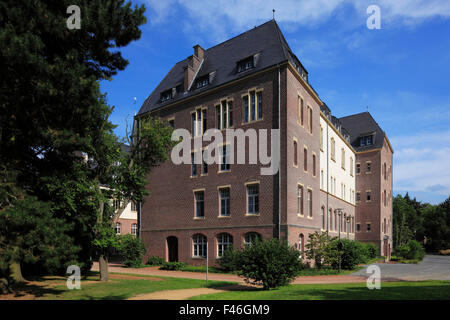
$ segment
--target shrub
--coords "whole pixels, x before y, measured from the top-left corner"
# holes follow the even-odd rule
[[[346,239],[341,239],[342,247],[340,251],[338,244],[340,239],[335,238],[330,241],[327,249],[326,258],[326,263],[334,269],[339,269],[339,255],[341,260],[341,269],[352,270],[359,264],[365,263],[368,259],[367,254],[367,247],[360,242]]]
[[[368,259],[373,259],[377,257],[378,255],[378,249],[376,245],[371,243],[367,243],[365,244],[364,244],[366,248],[367,254]]]
[[[239,251],[234,249],[233,247],[228,247],[224,252],[222,257],[220,258],[219,263],[221,269],[225,272],[231,272],[236,271],[238,266],[237,266],[239,254]]]
[[[256,284],[262,284],[265,290],[272,288],[276,288],[280,286],[286,285],[295,278],[302,266],[299,256],[299,251],[289,246],[284,242],[277,239],[270,239],[272,240],[259,241],[254,244],[246,246],[238,255],[236,263],[237,271],[246,278],[246,281]]]
[[[130,234],[124,235],[119,237],[118,251],[124,260],[124,265],[128,267],[141,267],[142,263],[143,256],[145,252],[145,246],[141,238],[136,237]]]
[[[399,246],[396,251],[396,254],[402,258],[410,260],[422,260],[425,255],[425,251],[423,247],[418,241],[414,240],[409,240],[406,244]]]
[[[326,249],[331,239],[328,234],[324,233],[319,233],[317,231],[309,235],[308,243],[306,245],[307,250],[306,251],[306,257],[311,260],[315,261],[315,268],[321,269],[326,259],[326,254],[327,250]]]
[[[156,256],[152,256],[148,259],[147,264],[147,265],[154,266],[159,266],[163,265],[165,261],[164,260],[163,258]]]
[[[162,270],[167,270],[172,271],[181,270],[186,264],[182,262],[164,262],[159,269]]]

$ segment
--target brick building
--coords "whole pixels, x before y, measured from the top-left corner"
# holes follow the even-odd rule
[[[212,261],[219,258],[227,246],[241,246],[258,238],[282,237],[303,252],[309,233],[319,231],[354,239],[358,219],[355,207],[356,184],[355,161],[359,161],[352,142],[352,136],[321,100],[308,81],[308,73],[290,48],[275,21],[271,20],[240,35],[206,50],[196,44],[193,55],[175,65],[145,101],[136,118],[138,126],[140,118],[150,115],[167,119],[175,129],[184,128],[191,133],[191,156],[193,160],[209,144],[202,139],[207,129],[215,128],[223,133],[228,129],[256,129],[279,129],[279,138],[272,140],[272,132],[268,130],[268,149],[279,145],[279,170],[273,175],[262,175],[260,169],[268,165],[248,164],[248,160],[253,154],[248,144],[244,151],[247,164],[236,164],[237,152],[232,151],[234,161],[230,164],[225,160],[218,164],[197,163],[176,165],[170,160],[153,169],[148,179],[150,195],[142,205],[140,233],[147,246],[147,256],[162,256],[168,261],[182,261],[192,264],[204,264],[208,245],[208,255]],[[230,143],[221,145],[221,156],[230,155]]]

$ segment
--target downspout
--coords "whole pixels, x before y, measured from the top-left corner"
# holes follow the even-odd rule
[[[278,238],[281,239],[281,112],[280,114],[281,110],[280,104],[281,105],[280,83],[280,67],[278,67],[278,127],[280,132],[279,133],[279,151],[278,168],[279,166],[278,175],[278,227]]]
[[[329,225],[331,217],[329,214],[329,135],[328,131],[329,127],[328,123],[326,121],[327,127],[326,125],[327,131],[326,129],[327,149],[327,172],[327,207],[326,211],[327,219],[327,236],[329,232]]]

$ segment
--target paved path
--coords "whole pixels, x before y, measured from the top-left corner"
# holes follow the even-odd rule
[[[159,291],[147,294],[138,295],[126,300],[186,300],[192,297],[205,294],[209,294],[225,292],[225,290],[216,289],[212,288],[195,288],[191,289],[169,290],[163,291]]]
[[[195,272],[173,271],[159,270],[158,267],[134,268],[125,268],[121,266],[123,265],[110,263],[109,266],[109,272],[145,275],[157,276],[174,277],[205,280],[206,275],[205,273]],[[294,284],[309,284],[332,283],[353,283],[366,282],[366,276],[344,275],[325,275],[323,276],[303,276],[299,277],[292,282]],[[236,282],[240,284],[245,284],[244,278],[233,274],[227,274],[211,273],[207,276],[209,280],[220,281]],[[94,262],[92,269],[94,271],[99,271],[98,263]]]
[[[423,259],[423,261],[417,264],[374,264],[380,266],[382,280],[388,279],[396,279],[409,281],[428,280],[450,280],[450,256],[428,255]],[[360,278],[361,277],[368,277],[366,271],[367,267],[350,275]]]

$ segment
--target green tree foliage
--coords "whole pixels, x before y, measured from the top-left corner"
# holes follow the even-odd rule
[[[143,263],[143,256],[145,252],[145,246],[143,240],[132,235],[128,234],[119,237],[118,251],[124,260],[125,266],[130,267],[140,267]]]
[[[319,233],[317,231],[309,235],[308,241],[306,245],[306,257],[309,259],[314,261],[317,268],[321,269],[326,261],[327,245],[328,247],[331,237],[326,233]]]
[[[246,246],[240,253],[238,258],[237,267],[239,273],[245,277],[248,282],[258,284],[262,284],[265,290],[286,285],[295,278],[302,266],[299,251],[294,248],[289,246],[284,242],[277,239],[259,241],[254,244]]]
[[[112,132],[114,127],[108,119],[113,109],[106,104],[106,97],[100,93],[99,80],[108,80],[129,63],[118,50],[141,36],[140,26],[145,23],[144,6],[133,6],[123,0],[52,0],[48,1],[2,0],[0,4],[0,135],[0,213],[9,212],[8,224],[19,228],[23,224],[22,232],[10,233],[8,241],[2,240],[0,250],[11,252],[10,260],[20,260],[20,264],[29,263],[48,272],[60,269],[73,259],[72,253],[77,252],[77,264],[89,269],[94,240],[104,240],[108,233],[100,228],[111,219],[111,211],[106,208],[112,192],[98,189],[100,184],[111,182],[111,163],[126,156],[118,150],[117,138]],[[125,195],[136,194],[136,198],[142,199],[143,176],[154,163],[143,165],[139,161],[129,166],[132,177],[122,178],[124,184],[134,180],[134,186],[119,188],[119,192]],[[39,227],[48,222],[66,240],[57,240],[52,232],[40,232],[42,246],[34,247],[29,239],[35,230],[28,226],[29,222]],[[66,10],[71,5],[78,5],[81,10],[81,29],[68,30],[66,23],[68,16]],[[49,217],[41,212],[35,216],[34,207],[46,204]],[[154,145],[159,146],[167,140],[155,138]],[[59,258],[49,258],[53,252],[59,252]],[[51,244],[48,253],[44,249],[44,244]],[[85,154],[90,158],[89,162],[82,161]],[[146,154],[140,159],[145,160],[151,158]],[[162,155],[155,155],[152,159],[161,159]],[[15,243],[16,248],[5,247]],[[114,181],[112,187],[117,187],[118,182]],[[30,195],[36,200],[31,204]],[[31,254],[28,246],[33,247]]]
[[[401,257],[405,259],[412,260],[422,260],[425,255],[425,251],[422,245],[422,244],[415,240],[409,240],[406,244],[399,246],[396,250],[396,254]]]
[[[224,252],[222,257],[220,258],[219,263],[220,267],[223,271],[228,272],[236,271],[238,266],[238,260],[240,252],[241,251],[232,247],[228,247]]]

